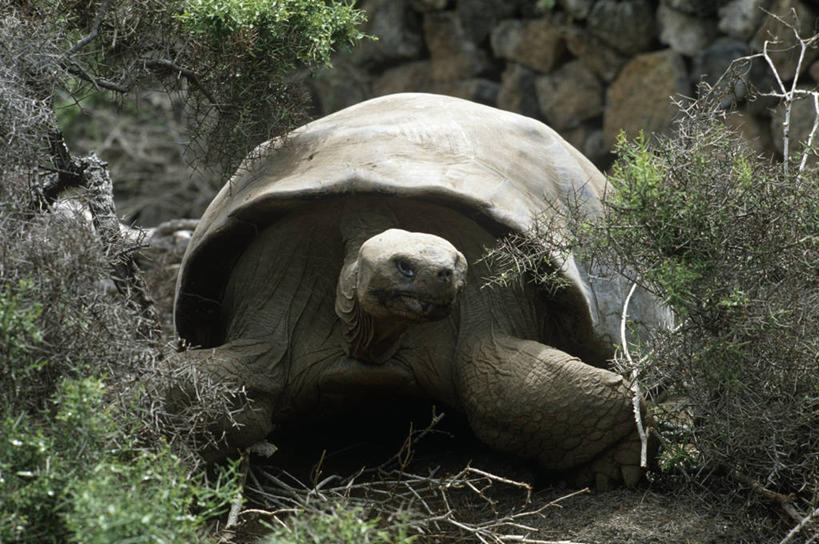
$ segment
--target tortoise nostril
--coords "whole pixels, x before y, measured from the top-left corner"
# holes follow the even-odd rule
[[[450,268],[444,268],[438,271],[438,278],[442,281],[446,282],[451,281],[453,273],[453,270]]]

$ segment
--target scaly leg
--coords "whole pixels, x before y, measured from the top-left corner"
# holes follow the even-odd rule
[[[540,343],[503,335],[496,335],[485,338],[477,338],[463,346],[459,357],[456,380],[461,404],[476,435],[489,446],[523,457],[537,460],[543,468],[554,470],[580,469],[588,482],[592,476],[599,487],[607,487],[609,483],[622,481],[632,487],[641,479],[640,460],[640,443],[633,414],[632,396],[622,377],[612,372],[585,364],[577,358]]]

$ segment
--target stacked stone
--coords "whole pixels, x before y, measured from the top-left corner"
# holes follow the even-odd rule
[[[818,10],[803,0],[473,0],[364,0],[361,4],[370,17],[364,32],[379,37],[337,57],[334,67],[311,80],[320,114],[326,114],[374,96],[407,91],[440,93],[470,99],[540,119],[555,129],[602,168],[611,160],[610,151],[621,129],[631,138],[641,131],[657,134],[668,130],[677,111],[670,98],[697,94],[701,81],[714,85],[733,60],[761,51],[765,39],[780,41],[769,49],[785,84],[795,79],[797,51],[794,33],[762,10],[790,21],[792,9],[799,15],[801,35],[810,37],[819,27]],[[761,91],[773,90],[777,82],[764,61],[758,58],[727,93],[741,105],[741,113],[730,120],[762,152],[782,151],[782,108],[769,99],[748,100],[748,84]],[[814,119],[812,101],[802,99],[793,106],[791,134],[795,141],[805,139]],[[819,48],[810,48],[800,69],[800,86],[816,88],[819,81]]]

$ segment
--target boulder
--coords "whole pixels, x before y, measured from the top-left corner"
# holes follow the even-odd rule
[[[657,19],[659,30],[659,38],[661,42],[667,45],[677,52],[689,56],[694,56],[711,42],[717,34],[716,20],[700,18],[674,9],[664,3],[657,9]]]
[[[442,10],[446,8],[449,0],[411,0],[411,7],[417,11],[423,12],[430,11],[438,11]]]
[[[770,124],[767,118],[763,119],[758,116],[752,115],[746,112],[742,112],[734,111],[725,117],[725,125],[741,136],[752,150],[757,153],[763,154],[767,152],[770,154],[772,147]]]
[[[718,13],[719,19],[718,26],[719,30],[731,37],[742,40],[748,40],[753,36],[759,26],[764,15],[763,9],[768,9],[771,0],[732,0],[720,7]]]
[[[492,106],[496,105],[498,99],[500,84],[492,80],[481,78],[473,78],[456,81],[434,82],[431,87],[431,92],[465,99]]]
[[[620,52],[628,55],[632,55],[650,49],[656,31],[655,26],[654,8],[648,0],[598,0],[590,10],[586,24],[589,32]]]
[[[749,73],[747,63],[735,61],[752,53],[751,49],[745,42],[725,37],[717,40],[708,47],[700,51],[695,55],[692,63],[691,76],[692,83],[697,86],[701,83],[706,83],[714,92],[719,93],[721,106],[726,107],[738,103],[746,99],[748,90],[747,86]],[[724,75],[730,69],[730,74]]]
[[[610,148],[615,142],[620,130],[624,130],[629,138],[635,137],[640,130],[650,133],[660,133],[670,128],[677,111],[670,98],[680,94],[689,95],[690,89],[686,68],[682,56],[669,49],[636,56],[625,66],[617,78],[608,88],[607,97],[608,106],[605,110],[603,128],[605,145]]]
[[[358,64],[374,67],[384,66],[415,59],[421,56],[423,46],[418,15],[412,11],[407,0],[365,0],[361,7],[366,10],[368,19],[362,30],[366,34],[377,36],[378,40],[362,40],[358,47],[353,50],[353,61]]]
[[[775,44],[771,43],[768,50],[771,58],[782,80],[789,81],[793,79],[796,73],[800,48],[792,30],[784,24],[772,17],[766,17],[750,43],[756,50],[761,51],[766,41],[779,41]],[[813,36],[816,21],[815,12],[804,3],[797,0],[776,0],[771,7],[771,13],[788,22],[793,23],[792,10],[796,12],[798,20],[798,29],[801,36]],[[815,47],[807,50],[800,69],[801,75],[819,55],[819,50]]]
[[[317,71],[309,83],[315,102],[318,106],[322,115],[334,112],[372,97],[372,78],[367,71],[346,59],[342,57],[335,60],[332,68],[327,68]]]
[[[702,18],[710,16],[717,10],[720,5],[725,4],[727,0],[661,0],[663,5],[672,9]]]
[[[559,3],[568,14],[576,20],[584,20],[588,15],[594,2],[593,0],[558,0]]]
[[[433,78],[433,62],[428,60],[423,60],[400,65],[386,71],[373,82],[373,96],[380,96],[404,92],[424,92],[440,94],[462,98],[489,105],[496,105],[500,86],[496,81],[480,78],[471,78],[449,81],[438,81]]]
[[[466,33],[460,19],[455,12],[447,11],[443,12],[430,12],[424,15],[424,33],[432,62],[432,78],[437,81],[455,81],[483,75],[491,66],[488,56]]]
[[[481,43],[488,37],[499,21],[513,17],[519,6],[525,2],[521,0],[457,0],[455,12],[460,20],[468,37],[476,43]]]
[[[703,81],[713,86],[735,60],[753,54],[749,45],[742,41],[730,38],[721,38],[697,53],[694,57],[692,65],[691,75],[694,82]],[[739,98],[744,98],[744,91]]]
[[[523,20],[512,19],[503,21],[494,28],[491,37],[491,45],[495,56],[511,61],[519,63],[542,73],[549,73],[559,59],[564,49],[564,42],[559,28],[546,18]]]
[[[611,161],[611,157],[608,146],[606,144],[603,129],[594,129],[589,132],[586,137],[582,149],[582,153],[586,156],[599,168],[603,169],[607,168]]]
[[[587,31],[577,26],[571,25],[562,29],[562,34],[569,52],[595,73],[602,81],[610,82],[615,78],[628,59],[613,49],[600,39],[592,35]]]
[[[557,130],[561,130],[575,127],[583,121],[600,115],[603,111],[603,100],[604,92],[602,84],[592,71],[579,61],[575,60],[565,64],[550,74],[538,78],[535,83],[540,110],[547,123]],[[582,148],[582,144],[574,147]]]
[[[421,60],[398,65],[383,72],[373,83],[373,96],[380,96],[402,92],[429,92],[433,86],[432,73],[432,61],[428,60]]]
[[[808,73],[815,83],[819,83],[819,61],[815,61],[809,66]]]
[[[497,99],[497,107],[538,119],[541,115],[535,89],[535,80],[539,74],[517,63],[509,62],[502,75],[501,84]]]

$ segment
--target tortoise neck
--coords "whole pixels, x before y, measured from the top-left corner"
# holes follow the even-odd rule
[[[340,275],[336,293],[335,310],[344,325],[343,336],[345,353],[349,356],[365,363],[380,365],[385,363],[395,354],[399,346],[401,336],[410,324],[403,322],[377,320],[362,309],[358,299],[358,272],[357,259],[351,262],[345,262]]]
[[[395,226],[399,222],[389,206],[377,205],[370,199],[355,199],[344,203],[343,211],[341,216],[340,229],[345,247],[345,258],[337,286],[335,309],[344,326],[343,336],[347,355],[368,364],[382,364],[391,358],[397,350],[402,333],[408,328],[409,324],[402,322],[378,320],[363,310],[358,299],[358,263],[360,247],[371,237]]]

